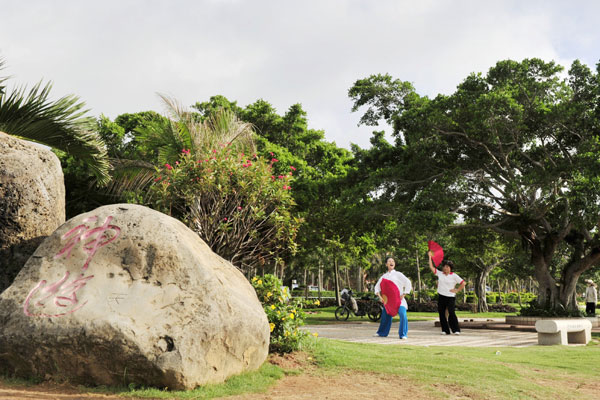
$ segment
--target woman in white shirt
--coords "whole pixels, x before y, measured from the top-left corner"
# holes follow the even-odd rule
[[[381,295],[381,284],[384,279],[391,281],[397,286],[401,299],[398,310],[399,320],[399,339],[407,339],[407,334],[408,328],[406,311],[408,307],[406,300],[404,297],[412,291],[412,285],[410,281],[405,275],[400,272],[395,270],[395,260],[391,257],[387,257],[386,262],[387,272],[381,276],[373,289],[382,302],[384,301]],[[387,313],[385,307],[383,307],[379,329],[374,336],[387,337],[391,328],[392,320],[393,317]]]
[[[442,328],[442,335],[449,335],[451,330],[453,334],[460,335],[460,329],[455,311],[455,295],[466,286],[466,282],[456,274],[452,272],[454,265],[452,261],[446,260],[441,262],[442,271],[437,270],[434,266],[432,260],[433,252],[429,250],[429,265],[430,269],[438,279],[438,310],[441,328]],[[448,320],[446,317],[446,309],[448,312]],[[458,283],[459,287],[455,288]]]
[[[586,305],[586,314],[590,316],[595,316],[595,309],[597,301],[597,294],[596,285],[593,281],[588,279],[586,282],[588,285],[586,289],[585,297]]]

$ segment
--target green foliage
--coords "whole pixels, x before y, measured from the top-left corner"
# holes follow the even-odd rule
[[[173,165],[167,163],[157,171],[155,183],[150,190],[151,204],[157,209],[182,220],[201,237],[217,254],[240,266],[256,266],[295,251],[295,238],[300,221],[290,213],[295,203],[290,193],[293,177],[292,171],[285,175],[273,175],[273,165],[278,159],[266,160],[255,154],[236,153],[225,143],[205,154],[199,153],[193,154],[184,148],[180,157]]]
[[[552,307],[549,305],[542,305],[541,307],[535,299],[529,302],[526,306],[522,307],[519,313],[520,316],[526,316],[549,317],[583,317],[586,315],[580,310],[574,310],[562,308]]]
[[[303,323],[304,315],[302,311],[303,305],[302,300],[298,299],[292,299],[286,287],[283,287],[281,281],[275,276],[267,273],[265,276],[252,278],[251,282],[256,291],[258,297],[267,315],[271,331],[271,336],[269,348],[270,352],[287,353],[300,349],[302,342],[310,333],[299,329]]]

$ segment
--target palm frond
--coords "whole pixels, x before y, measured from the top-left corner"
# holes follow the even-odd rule
[[[99,184],[105,184],[109,182],[110,178],[109,172],[110,168],[106,147],[99,135],[94,131],[95,121],[92,117],[84,117],[88,110],[83,110],[84,105],[75,95],[69,95],[54,101],[47,99],[53,84],[49,83],[43,86],[40,81],[28,92],[23,88],[18,88],[7,94],[5,88],[0,97],[0,131],[48,146],[62,151],[87,163]]]
[[[114,197],[121,198],[125,192],[134,192],[136,193],[147,192],[147,188],[153,183],[154,174],[157,170],[153,164],[140,160],[110,159],[113,166],[113,179],[106,187],[106,194]]]

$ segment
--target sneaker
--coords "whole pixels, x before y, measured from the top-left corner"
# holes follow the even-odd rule
[[[407,340],[407,337],[405,336],[403,337],[399,338],[402,340]]]
[[[372,336],[375,337],[384,337],[376,333]]]
[[[441,335],[449,335],[449,333],[443,332],[441,332]]]
[[[453,332],[454,335],[460,335],[460,331],[456,331],[458,332]]]

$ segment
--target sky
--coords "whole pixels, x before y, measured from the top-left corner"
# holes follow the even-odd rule
[[[163,0],[76,0],[0,0],[0,55],[6,63],[0,76],[11,76],[7,87],[31,86],[41,80],[53,83],[52,98],[74,94],[85,102],[91,116],[105,115],[112,119],[121,114],[150,110],[166,113],[157,93],[168,95],[187,107],[220,94],[243,107],[260,99],[267,101],[282,115],[294,104],[300,103],[307,114],[309,128],[323,130],[326,139],[348,149],[352,143],[368,149],[372,131],[380,128],[357,126],[361,112],[351,112],[352,102],[347,93],[355,81],[379,73],[412,83],[420,95],[450,94],[470,73],[485,72],[499,60],[538,57],[568,67],[576,58],[594,69],[600,58],[600,28],[597,21],[600,10],[599,1],[447,0]]]

